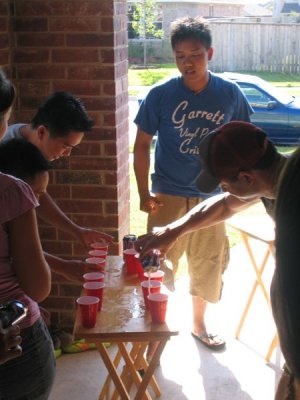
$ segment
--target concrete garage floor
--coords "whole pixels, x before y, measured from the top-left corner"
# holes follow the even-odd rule
[[[168,312],[175,312],[180,324],[180,334],[170,339],[163,353],[160,366],[156,371],[156,377],[162,392],[160,400],[273,400],[283,360],[279,349],[275,349],[270,364],[266,363],[264,357],[275,332],[274,323],[266,302],[258,289],[258,291],[241,334],[240,340],[235,340],[235,331],[254,280],[254,274],[242,244],[232,248],[230,265],[224,276],[224,287],[222,300],[219,304],[210,306],[208,310],[207,323],[211,331],[215,332],[226,339],[227,346],[225,351],[214,353],[204,347],[191,336],[191,305],[188,293],[188,281],[186,276],[179,279],[176,283],[173,306]],[[57,361],[57,374],[55,384],[49,400],[96,400],[106,376],[106,370],[96,350],[83,353],[61,356]],[[273,272],[274,265],[268,265],[266,269],[267,289]],[[113,345],[109,351],[116,351]],[[259,244],[256,251],[260,251]]]

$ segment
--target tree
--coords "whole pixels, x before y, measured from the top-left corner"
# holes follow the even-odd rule
[[[132,17],[132,29],[136,32],[138,36],[144,40],[144,66],[148,65],[147,64],[147,40],[151,38],[163,38],[163,30],[158,28],[156,24],[159,19],[159,14],[158,9],[156,4],[156,0],[140,0],[135,3],[134,10]]]

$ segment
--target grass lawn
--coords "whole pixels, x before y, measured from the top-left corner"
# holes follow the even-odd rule
[[[159,81],[168,77],[175,76],[179,73],[175,65],[176,64],[166,64],[160,66],[156,68],[143,69],[129,68],[128,73],[129,89],[129,93],[132,97],[138,94],[138,90],[134,88],[130,89],[131,86],[150,86]],[[238,72],[257,76],[280,88],[285,88],[286,92],[297,97],[300,97],[300,75],[293,74],[273,73],[267,72],[239,71],[235,71]]]

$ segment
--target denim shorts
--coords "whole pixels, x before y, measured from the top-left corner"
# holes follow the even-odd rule
[[[24,329],[21,333],[22,338],[22,342],[21,346],[23,351],[21,356],[6,363],[0,366],[0,400],[47,400],[49,396],[54,380],[55,374],[55,359],[52,341],[48,330],[43,320],[40,318],[32,327]]]

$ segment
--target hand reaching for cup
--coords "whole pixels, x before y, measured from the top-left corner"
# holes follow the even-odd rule
[[[173,232],[166,226],[164,227],[155,227],[152,232],[141,236],[138,239],[135,243],[135,248],[139,253],[139,258],[143,260],[146,256],[151,254],[155,249],[160,250],[160,258],[164,258],[166,254],[174,244],[178,238],[173,236]]]

